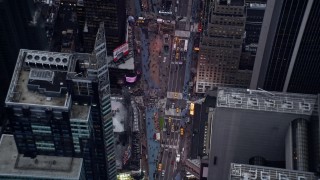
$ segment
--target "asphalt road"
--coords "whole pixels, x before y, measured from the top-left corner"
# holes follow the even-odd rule
[[[177,172],[181,167],[180,161],[176,161],[177,154],[181,155],[182,147],[184,147],[184,135],[181,136],[180,131],[182,118],[181,113],[174,115],[176,116],[168,115],[165,116],[166,131],[162,131],[162,136],[161,149],[162,155],[161,162],[163,171],[159,172],[158,179],[163,180],[170,180],[174,178]],[[180,38],[176,37],[177,38],[173,38],[171,47],[174,47],[174,42],[176,48],[172,48],[168,56],[170,61],[169,68],[167,88],[167,94],[166,109],[172,109],[177,112],[182,110],[186,108],[186,100],[183,99],[183,89],[185,77],[187,53],[184,50],[184,43],[185,39]],[[174,40],[178,38],[180,40]]]
[[[161,162],[164,171],[164,175],[161,171],[159,178],[161,180],[163,180],[172,179],[174,172],[175,171],[177,167],[176,157],[177,151],[179,154],[180,139],[181,139],[179,127],[180,121],[180,119],[175,118],[171,118],[171,123],[167,123],[167,131],[163,132],[163,137],[161,146],[162,156]],[[168,122],[168,116],[165,121]],[[173,125],[173,130],[172,128]]]

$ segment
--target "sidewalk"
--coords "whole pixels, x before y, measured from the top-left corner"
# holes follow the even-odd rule
[[[150,180],[154,178],[153,177],[154,172],[156,172],[157,163],[156,163],[160,148],[160,143],[154,140],[154,137],[153,137],[156,132],[155,130],[154,117],[154,113],[158,112],[157,111],[156,107],[148,107],[146,110],[146,120],[147,138],[148,159],[149,173],[148,171],[149,178]]]

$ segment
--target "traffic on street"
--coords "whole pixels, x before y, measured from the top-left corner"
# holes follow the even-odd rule
[[[145,136],[141,139],[145,139],[147,145],[146,154],[143,154],[147,168],[143,169],[148,179],[156,179],[163,180],[180,179],[185,176],[184,164],[190,150],[191,136],[192,132],[190,122],[190,105],[191,91],[190,82],[192,82],[191,70],[195,54],[194,51],[194,39],[198,37],[191,27],[195,22],[197,15],[198,2],[194,0],[188,0],[184,3],[178,0],[167,1],[155,0],[143,0],[139,3],[135,2],[135,14],[136,20],[134,33],[136,38],[135,48],[137,52],[137,56],[141,62],[142,77],[141,81],[144,94],[143,101],[145,108],[144,122]]]

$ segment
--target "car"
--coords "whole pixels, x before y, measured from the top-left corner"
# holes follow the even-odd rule
[[[162,169],[162,164],[160,162],[158,165],[158,171],[161,171]]]
[[[174,160],[172,160],[171,163],[171,165],[174,165]]]
[[[170,116],[168,119],[169,124],[171,124],[172,120],[172,118]]]
[[[177,154],[176,158],[176,162],[179,162],[180,160],[180,154]]]
[[[175,131],[174,126],[174,124],[172,124],[171,128],[171,132],[174,132]]]
[[[162,170],[161,176],[164,177],[165,175],[165,170]]]

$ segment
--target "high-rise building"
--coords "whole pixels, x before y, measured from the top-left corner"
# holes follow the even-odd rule
[[[84,168],[87,179],[108,179],[112,180],[116,178],[116,168],[114,150],[114,141],[108,69],[106,57],[106,47],[103,22],[96,36],[93,54],[75,53],[61,53],[42,51],[28,50],[22,49],[19,54],[14,72],[5,102],[7,107],[10,121],[19,153],[24,155],[33,157],[37,155],[41,155],[75,157],[82,157],[84,161]]]
[[[245,29],[245,20],[246,22],[244,0],[216,0],[214,1],[206,1],[204,8],[204,12],[205,16],[203,24],[203,32],[200,44],[200,49],[197,70],[195,93],[203,93],[215,87],[222,86],[229,86],[248,87],[252,72],[239,70],[239,65]]]
[[[210,137],[209,145],[204,146],[208,151],[208,156],[201,157],[208,160],[208,171],[206,176],[212,179],[227,179],[231,163],[249,164],[281,168],[309,172],[318,172],[319,162],[319,117],[317,107],[319,103],[318,96],[305,94],[281,93],[252,90],[232,88],[218,88],[215,97],[217,102],[212,105],[211,116],[209,116],[210,112],[208,112],[208,128],[210,133],[205,137]]]
[[[268,90],[277,91],[303,93],[310,93],[315,94],[320,92],[320,66],[318,48],[320,44],[320,40],[317,35],[320,29],[320,23],[319,14],[320,2],[313,0],[279,0],[275,1],[268,1],[257,52],[250,89],[262,88]]]
[[[113,50],[117,47],[124,43],[125,39],[126,14],[125,8],[126,0],[102,0],[98,1],[90,0],[78,0],[77,5],[78,10],[77,11],[78,21],[79,27],[79,31],[82,35],[84,52],[91,52],[94,45],[96,32],[99,26],[100,22],[104,22],[105,26],[106,34],[108,55],[112,55]]]
[[[253,69],[255,57],[258,45],[260,34],[261,29],[263,21],[264,14],[266,6],[266,0],[246,0],[245,7],[246,15],[245,32],[245,36],[243,44],[242,49],[241,57],[239,67],[240,70],[248,70],[252,71]]]

